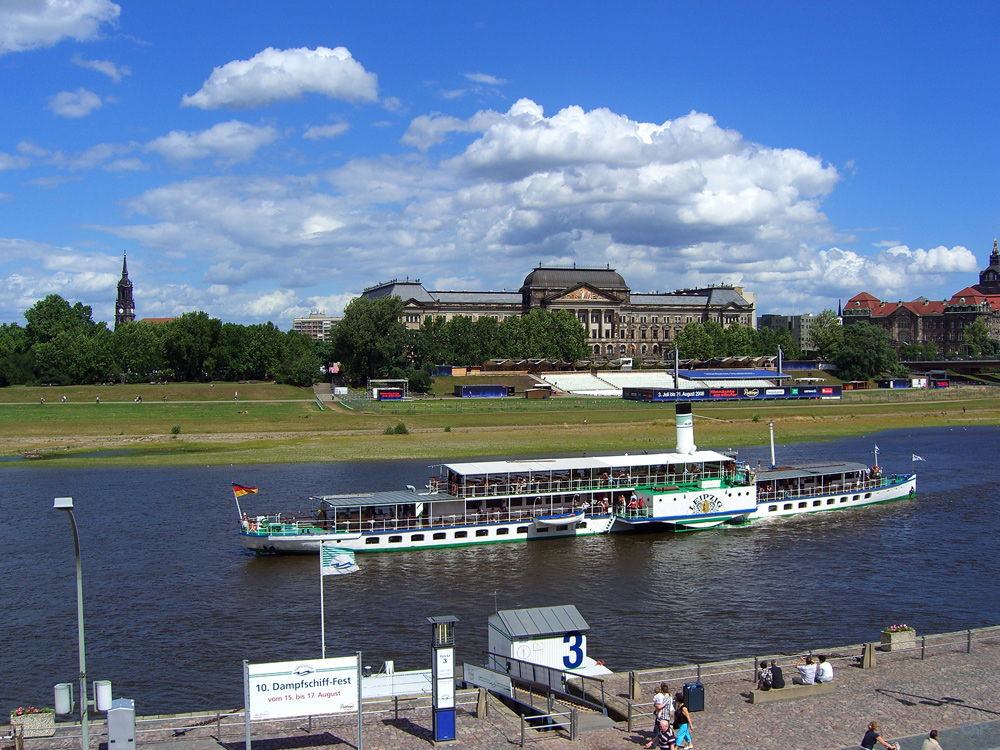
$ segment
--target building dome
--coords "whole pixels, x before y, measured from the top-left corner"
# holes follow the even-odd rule
[[[593,288],[624,292],[629,289],[623,277],[613,269],[585,268],[549,268],[537,267],[525,277],[521,291],[526,291],[531,289],[542,290],[556,290],[567,289],[582,284],[586,284]]]

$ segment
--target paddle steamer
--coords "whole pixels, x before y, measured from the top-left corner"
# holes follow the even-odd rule
[[[359,552],[430,548],[578,536],[656,528],[681,531],[748,523],[754,519],[852,507],[910,497],[915,493],[916,475],[882,477],[879,470],[860,464],[842,463],[754,470],[729,455],[695,448],[690,404],[679,403],[676,414],[677,448],[669,453],[441,464],[421,491],[411,485],[407,490],[313,496],[308,511],[248,516],[239,507],[241,540],[248,549],[262,553],[317,553],[322,541]]]

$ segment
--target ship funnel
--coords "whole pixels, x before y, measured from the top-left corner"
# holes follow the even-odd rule
[[[675,408],[677,441],[676,451],[680,454],[693,454],[697,449],[694,443],[692,407],[690,403],[677,403]]]

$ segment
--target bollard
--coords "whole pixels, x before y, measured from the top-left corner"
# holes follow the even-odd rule
[[[525,745],[525,720],[523,716],[521,716],[520,723],[520,727],[521,731],[520,734],[520,746],[523,748]]]
[[[576,741],[578,737],[578,708],[572,707],[570,715],[570,741]]]
[[[750,678],[750,682],[756,682],[756,677],[758,673],[759,667],[759,658],[755,656],[754,659],[753,671]]]
[[[972,633],[971,629],[967,631],[967,654],[971,653],[972,637]]]
[[[926,636],[921,636],[921,660],[925,659]]]
[[[867,643],[863,645],[863,650],[861,666],[862,669],[872,669],[876,667],[875,643]]]
[[[629,697],[633,700],[639,700],[641,688],[638,678],[634,670],[629,672],[630,693]]]
[[[700,662],[697,666],[697,682],[701,682],[702,681],[701,672],[701,667]]]
[[[222,741],[221,724],[221,713],[217,713],[217,739],[220,745]]]
[[[630,733],[633,731],[633,703],[630,699],[627,703],[627,726]]]
[[[394,708],[394,721],[397,722],[399,721],[399,700],[398,696],[393,696]]]
[[[476,712],[476,718],[482,719],[487,718],[487,692],[485,688],[480,687],[478,691],[478,696]]]

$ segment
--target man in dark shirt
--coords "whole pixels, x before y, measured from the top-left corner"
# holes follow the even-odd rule
[[[786,687],[781,668],[776,661],[772,661],[771,669],[772,683],[772,689],[780,689]]]

